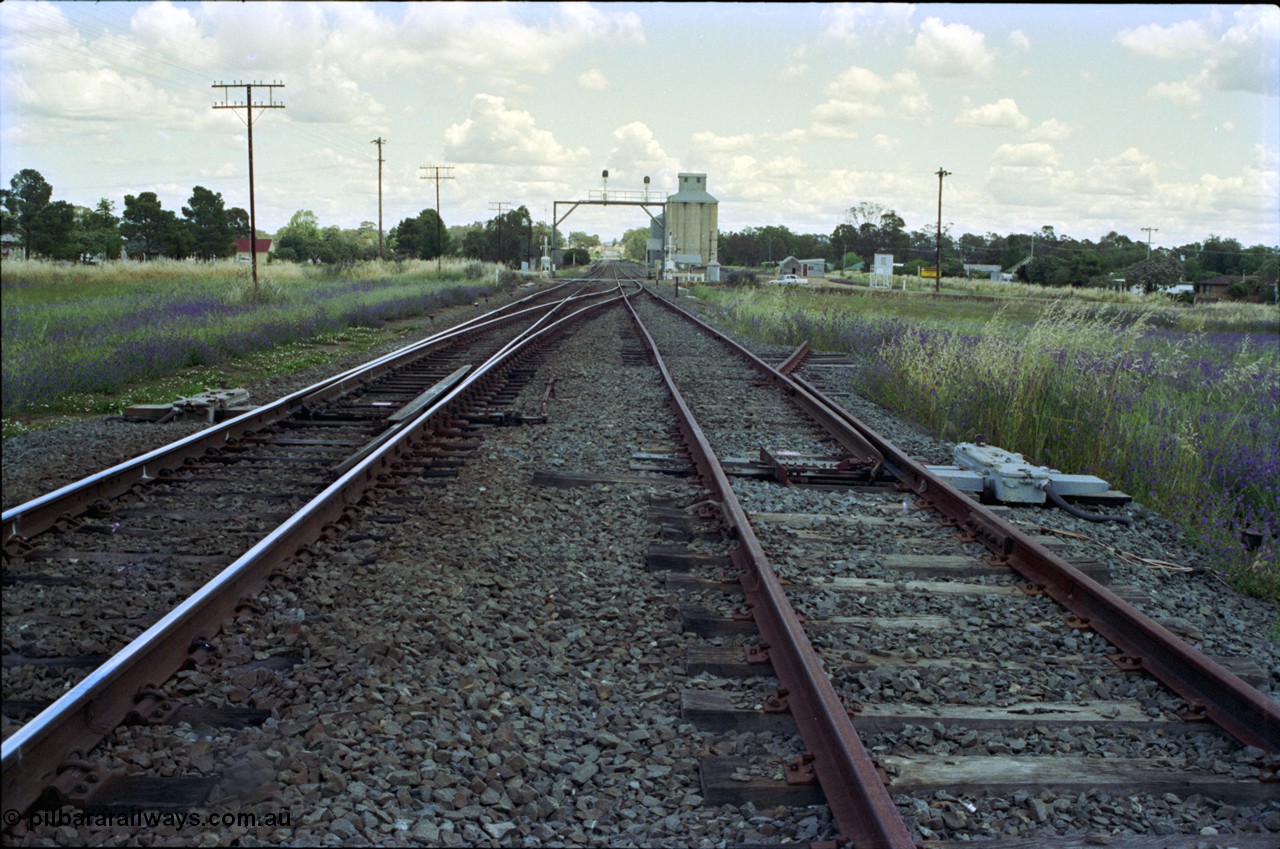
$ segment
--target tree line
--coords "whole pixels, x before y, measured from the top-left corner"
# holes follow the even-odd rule
[[[117,216],[114,202],[103,197],[92,210],[53,199],[53,187],[35,169],[26,169],[13,176],[8,189],[0,189],[0,232],[17,238],[24,257],[88,261],[128,257],[142,260],[158,258],[215,260],[235,255],[235,239],[249,236],[249,215],[239,207],[226,208],[221,194],[197,185],[181,214],[164,208],[154,191],[125,196],[123,211]],[[354,230],[322,225],[313,211],[300,209],[274,236],[273,260],[315,264],[342,264],[378,258],[432,259],[447,255],[517,266],[526,262],[534,268],[552,237],[548,225],[534,222],[527,207],[520,206],[481,222],[447,228],[434,209],[427,209],[394,225],[380,242],[375,223],[366,221]],[[568,245],[558,230],[555,239],[562,265],[579,265],[589,263],[588,247],[600,244],[599,236],[571,232]],[[259,230],[258,239],[269,236]]]
[[[1150,290],[1163,285],[1198,281],[1224,275],[1254,276],[1274,280],[1278,252],[1275,247],[1257,245],[1245,248],[1237,239],[1211,235],[1201,242],[1152,249],[1145,243],[1112,231],[1096,241],[1059,234],[1050,225],[1029,233],[955,235],[944,225],[941,241],[941,263],[943,276],[966,277],[965,266],[995,266],[1022,282],[1051,286],[1110,286],[1119,278]],[[848,209],[830,234],[796,234],[784,226],[772,225],[719,234],[719,260],[723,265],[759,267],[793,256],[803,259],[822,258],[834,268],[871,269],[876,253],[892,253],[906,275],[937,263],[939,238],[935,224],[908,231],[906,221],[893,210],[874,203],[860,203]],[[984,270],[974,276],[988,276]]]
[[[249,213],[239,207],[227,208],[220,194],[196,185],[180,219],[176,211],[164,209],[154,191],[125,196],[122,213],[117,217],[114,202],[103,197],[93,209],[74,206],[65,201],[52,199],[53,188],[37,170],[23,169],[11,179],[9,189],[0,189],[0,232],[16,237],[26,258],[37,256],[58,260],[118,259],[125,254],[141,258],[159,257],[214,259],[233,254],[236,234],[247,234]]]
[[[239,207],[226,208],[221,194],[197,185],[181,213],[163,208],[154,191],[125,196],[123,211],[117,217],[113,202],[103,197],[92,210],[52,199],[53,189],[38,171],[26,169],[12,177],[9,189],[0,189],[0,230],[17,237],[25,255],[64,260],[130,257],[145,259],[158,257],[216,259],[233,255],[235,238],[249,235],[249,215]],[[956,235],[944,226],[941,241],[942,272],[946,276],[966,276],[965,266],[996,266],[1021,281],[1048,286],[1110,286],[1119,279],[1150,289],[1178,282],[1194,282],[1222,275],[1240,275],[1244,294],[1255,294],[1276,278],[1277,248],[1260,245],[1245,247],[1236,239],[1217,236],[1175,247],[1155,248],[1113,231],[1096,240],[1070,238],[1047,226],[1030,233]],[[524,262],[535,268],[553,236],[547,223],[533,221],[528,208],[522,205],[483,221],[448,228],[432,208],[394,224],[379,243],[376,225],[367,221],[354,230],[322,226],[313,212],[301,209],[275,234],[274,260],[339,265],[382,257],[426,259],[453,255],[518,267]],[[903,217],[879,204],[866,202],[848,208],[830,234],[795,233],[779,224],[718,233],[718,258],[722,265],[753,268],[775,264],[789,256],[824,259],[832,268],[854,270],[871,267],[876,253],[892,253],[906,275],[935,264],[939,240],[935,225],[909,231]],[[567,239],[555,232],[559,267],[589,263],[588,249],[599,244],[599,237],[572,231]],[[643,262],[649,228],[629,229],[621,239],[626,257]]]

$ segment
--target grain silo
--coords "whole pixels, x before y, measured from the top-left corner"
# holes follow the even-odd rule
[[[680,173],[678,192],[667,197],[665,216],[666,237],[669,245],[674,245],[674,261],[683,266],[693,265],[704,266],[716,260],[716,248],[718,236],[718,201],[706,191],[706,173]]]

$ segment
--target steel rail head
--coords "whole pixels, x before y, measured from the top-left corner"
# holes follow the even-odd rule
[[[378,472],[388,470],[396,457],[435,416],[449,412],[471,389],[507,362],[567,328],[570,324],[621,300],[617,298],[582,307],[532,334],[524,334],[523,343],[487,360],[397,434],[340,477],[181,604],[115,654],[47,708],[0,743],[0,783],[6,807],[24,811],[40,798],[62,764],[75,753],[87,753],[127,716],[136,693],[144,687],[162,684],[189,660],[189,647],[207,642],[233,614],[240,601],[260,589],[272,566],[287,561],[316,539],[323,528],[338,521],[376,481]]]
[[[915,844],[821,663],[764,552],[714,452],[675,383],[651,335],[628,300],[627,306],[636,329],[664,380],[687,445],[705,482],[721,501],[721,509],[739,541],[732,557],[743,573],[743,589],[755,603],[753,610],[763,641],[767,642],[776,674],[784,688],[800,733],[812,753],[814,769],[843,839],[856,846],[880,849],[913,849]]]
[[[810,353],[810,342],[806,340],[781,364],[777,367],[777,371],[784,376],[789,376],[801,366]]]

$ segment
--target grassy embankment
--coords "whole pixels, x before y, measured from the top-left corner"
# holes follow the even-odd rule
[[[331,361],[355,350],[365,350],[396,336],[386,323],[469,301],[494,289],[494,265],[448,262],[438,275],[434,262],[369,263],[338,271],[282,264],[260,267],[258,288],[251,286],[247,266],[230,263],[197,264],[177,262],[78,266],[6,260],[3,267],[0,301],[3,311],[3,408],[5,437],[79,415],[112,413],[135,403],[163,403],[215,386],[230,386]]]
[[[970,290],[979,295],[1004,294],[1004,298],[788,289],[697,289],[723,326],[756,340],[789,345],[808,340],[818,350],[851,352],[859,366],[855,372],[859,390],[946,440],[963,441],[983,433],[989,442],[1066,472],[1096,474],[1182,525],[1216,566],[1235,586],[1280,603],[1280,314],[1273,305],[1221,304],[1186,307],[1113,296],[1096,302],[1080,295],[1046,300],[1044,289],[1003,285],[1003,289],[980,285]],[[1241,530],[1261,531],[1263,543],[1252,560],[1242,555]],[[946,280],[946,290],[960,293],[967,284]]]

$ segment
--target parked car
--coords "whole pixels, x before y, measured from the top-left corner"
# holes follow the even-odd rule
[[[793,284],[805,284],[805,279],[799,276],[791,274],[787,274],[769,281],[770,284],[782,285]]]

